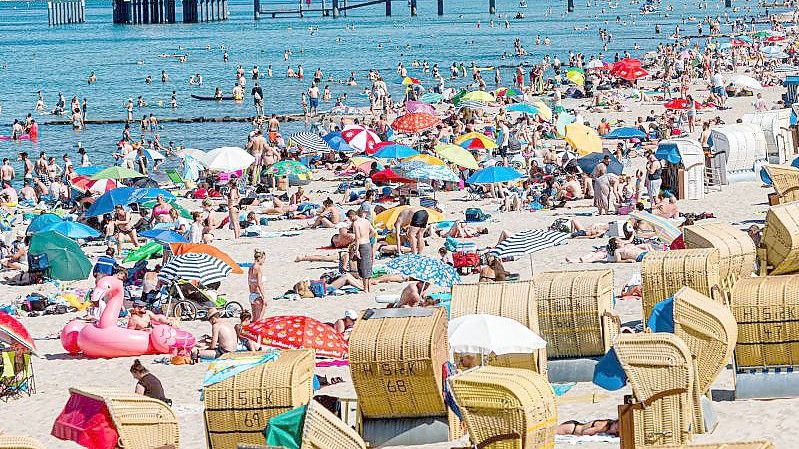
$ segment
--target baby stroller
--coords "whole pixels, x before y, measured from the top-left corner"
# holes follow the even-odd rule
[[[212,288],[199,285],[183,280],[172,281],[168,288],[167,303],[162,308],[168,317],[175,317],[185,321],[191,321],[200,318],[205,318],[208,309],[213,307],[219,309],[223,318],[238,318],[243,309],[240,303],[235,301],[228,301],[225,295],[219,294]]]

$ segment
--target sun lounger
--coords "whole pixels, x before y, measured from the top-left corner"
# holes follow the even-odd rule
[[[6,401],[12,398],[16,398],[24,394],[29,396],[36,392],[35,379],[33,369],[31,362],[31,354],[27,352],[9,350],[0,353],[0,395],[0,401]]]

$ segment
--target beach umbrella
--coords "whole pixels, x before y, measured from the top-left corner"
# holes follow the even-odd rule
[[[173,230],[166,230],[151,229],[142,232],[138,234],[139,236],[152,239],[161,243],[181,243],[188,242],[185,236]]]
[[[84,215],[87,217],[91,217],[109,213],[114,210],[115,206],[119,205],[126,206],[133,202],[133,196],[137,189],[129,187],[119,187],[109,191],[100,196],[89,208]]]
[[[88,184],[86,184],[88,187],[88,191],[93,193],[102,194],[108,191],[118,187],[117,181],[113,179],[102,179],[98,180],[90,180]]]
[[[642,222],[647,223],[655,230],[655,233],[660,240],[667,244],[671,244],[675,239],[681,235],[681,231],[667,219],[650,213],[645,211],[635,211],[630,213],[631,217]]]
[[[419,154],[417,151],[410,147],[392,142],[391,144],[383,146],[373,154],[374,157],[384,159],[401,159]]]
[[[240,265],[233,260],[231,256],[214,246],[206,244],[178,243],[170,243],[170,249],[174,255],[188,254],[189,253],[206,254],[218,258],[227,264],[232,268],[232,272],[236,274],[242,274],[243,271]]]
[[[424,113],[435,114],[436,112],[435,108],[429,104],[422,101],[407,100],[404,105],[407,112],[412,113]]]
[[[429,165],[411,171],[406,174],[407,177],[419,180],[436,180],[446,182],[456,182],[459,180],[458,176],[445,166],[441,165]]]
[[[557,119],[555,123],[555,129],[558,136],[564,136],[566,132],[565,126],[569,124],[574,123],[576,119],[576,116],[564,111],[559,113]]]
[[[343,138],[347,143],[350,146],[357,150],[366,152],[368,154],[373,154],[374,145],[382,141],[381,140],[374,130],[369,129],[359,125],[347,125],[341,133]]]
[[[467,150],[457,145],[451,144],[440,144],[435,147],[436,153],[442,158],[447,160],[461,167],[477,170],[480,167],[474,156]]]
[[[583,172],[591,174],[598,163],[601,163],[606,154],[598,153],[592,153],[581,157],[576,160],[576,163]],[[610,163],[606,170],[610,173],[613,173],[617,175],[621,175],[623,171],[623,164],[613,155],[606,155],[610,157]]]
[[[428,92],[419,97],[419,101],[421,101],[430,104],[440,103],[443,99],[443,95],[438,93],[432,92]]]
[[[404,205],[388,209],[375,216],[374,221],[374,225],[377,227],[381,227],[387,229],[393,229],[399,214],[412,206]],[[421,208],[428,212],[428,223],[435,223],[444,221],[444,216],[442,213],[430,208]]]
[[[86,176],[77,176],[69,180],[70,186],[80,192],[85,193],[88,189],[90,185],[96,181],[91,180]]]
[[[165,160],[165,156],[157,151],[147,148],[143,148],[142,151],[146,159],[154,161],[159,160]],[[138,156],[138,152],[132,151],[127,154],[124,157],[125,160],[136,160]]]
[[[540,101],[533,101],[531,104],[537,108],[539,117],[544,120],[548,122],[552,120],[553,113],[551,109],[544,102]]]
[[[222,260],[207,254],[190,253],[173,256],[162,268],[158,276],[161,279],[167,282],[180,279],[187,280],[196,280],[203,285],[208,285],[222,281],[232,272],[232,268]]]
[[[415,183],[416,181],[399,175],[389,168],[384,169],[374,173],[370,176],[372,180],[376,183],[380,184],[399,183],[404,183],[408,184]]]
[[[100,166],[88,166],[86,167],[75,167],[74,170],[79,176],[83,176],[90,177],[102,171],[104,168]]]
[[[784,36],[771,36],[766,39],[766,42],[774,43],[776,42],[780,42],[786,40],[786,37]]]
[[[581,86],[585,84],[585,77],[583,73],[575,70],[571,70],[566,73],[566,78],[570,81],[576,85]]]
[[[161,188],[155,187],[148,187],[146,188],[140,188],[136,190],[132,196],[132,202],[141,203],[147,202],[152,200],[156,200],[159,195],[164,197],[167,202],[171,202],[177,200],[173,193]]]
[[[176,150],[176,154],[181,158],[185,158],[186,156],[190,156],[196,160],[201,161],[204,159],[207,154],[206,152],[199,149],[189,148],[184,148],[177,151]]]
[[[488,92],[477,90],[479,91],[472,91],[467,93],[461,97],[461,101],[473,101],[483,103],[487,103],[492,102],[495,100],[492,94]]]
[[[158,181],[150,177],[143,177],[141,178],[137,178],[133,180],[130,184],[130,186],[142,189],[145,188],[158,188],[160,185]],[[185,175],[183,178],[186,179]]]
[[[282,160],[272,165],[269,169],[270,172],[279,176],[289,176],[294,175],[294,176],[306,174],[310,174],[311,170],[306,166],[300,162],[295,160]]]
[[[420,79],[413,77],[408,76],[404,77],[398,77],[395,84],[399,84],[407,86],[409,85],[416,84],[416,85],[421,84],[421,83]]]
[[[522,95],[524,94],[514,88],[500,88],[495,91],[495,95],[498,96],[512,97]]]
[[[176,209],[181,217],[188,219],[192,219],[191,213],[186,208],[182,206],[175,200],[167,200],[168,204],[172,205],[172,208]],[[146,208],[151,209],[157,204],[155,199],[143,202],[139,202],[140,206]]]
[[[427,165],[425,162],[417,160],[413,160],[411,161],[407,161],[401,162],[398,166],[392,167],[404,176],[406,173],[416,169],[421,168]]]
[[[23,324],[10,314],[4,312],[0,312],[0,339],[10,344],[20,344],[35,354],[36,352],[36,346],[34,341],[27,329]]]
[[[487,355],[492,353],[497,355],[510,354],[526,354],[533,353],[546,347],[547,342],[530,329],[512,318],[486,314],[467,314],[452,320],[448,323],[448,338],[450,349],[453,353],[466,353]]]
[[[497,148],[496,142],[485,135],[478,132],[473,131],[457,137],[453,140],[453,143],[467,149],[492,149]]]
[[[523,177],[524,175],[513,169],[508,167],[500,166],[495,165],[478,171],[469,177],[465,182],[469,184],[490,184],[514,181]]]
[[[55,223],[63,221],[63,219],[57,215],[50,213],[44,213],[33,218],[26,231],[27,234],[33,234],[42,231],[49,226]]]
[[[628,81],[634,81],[647,76],[650,74],[646,70],[639,66],[637,67],[622,68],[611,72],[611,74],[619,78],[624,79]]]
[[[518,232],[501,241],[497,246],[490,250],[490,254],[494,255],[500,258],[513,257],[519,257],[558,245],[567,243],[565,240],[571,235],[568,233],[538,229],[532,229]]]
[[[31,255],[47,254],[49,264],[48,277],[62,281],[85,280],[90,275],[92,268],[92,263],[83,252],[78,243],[55,231],[46,231],[35,234],[31,239],[29,249]]]
[[[79,239],[96,238],[101,236],[101,233],[94,229],[82,223],[64,220],[52,223],[44,228],[43,228],[41,232],[54,231],[72,239]]]
[[[539,112],[538,108],[530,104],[524,103],[516,103],[505,108],[507,112],[519,112],[527,114],[532,115],[538,114]]]
[[[595,152],[602,152],[602,142],[600,137],[593,129],[578,123],[572,123],[565,126],[565,140],[579,155],[584,155]]]
[[[758,81],[750,76],[740,74],[735,76],[730,79],[729,83],[736,87],[748,89],[753,90],[759,90],[763,88],[762,84]]]
[[[289,146],[296,145],[309,152],[328,152],[334,150],[322,137],[317,134],[308,132],[298,132],[293,134],[289,138]]]
[[[419,281],[426,282],[438,285],[442,287],[449,288],[456,284],[460,283],[460,277],[455,268],[436,259],[416,254],[404,254],[391,260],[386,266],[389,271],[409,277]]]
[[[255,321],[242,327],[241,332],[242,336],[263,345],[281,349],[313,349],[317,356],[341,359],[347,358],[348,352],[348,345],[342,335],[331,326],[309,317],[296,315],[287,315],[285,316],[273,316],[261,321]]]
[[[164,248],[162,244],[156,241],[152,241],[140,246],[134,250],[128,253],[126,257],[123,261],[123,263],[136,262],[149,258],[153,255],[163,253]]]
[[[255,158],[249,153],[243,149],[238,147],[221,147],[209,151],[204,157],[202,161],[209,170],[226,172],[230,172],[239,170],[243,170],[251,166],[255,162]]]
[[[607,134],[601,137],[607,139],[613,139],[626,140],[635,138],[642,139],[646,138],[647,134],[637,128],[631,127],[622,127],[614,129]]]
[[[321,137],[328,145],[336,151],[341,152],[348,153],[355,152],[355,149],[348,145],[346,141],[343,138],[340,132],[331,132]]]
[[[110,179],[119,180],[133,178],[143,177],[144,175],[140,173],[122,166],[112,166],[96,173],[89,178],[92,180]]]
[[[486,109],[486,105],[482,103],[474,101],[463,101],[458,104],[457,109],[458,113],[459,112],[464,109],[469,109],[474,111]]]
[[[690,104],[688,100],[684,98],[677,98],[665,103],[664,106],[666,109],[681,110],[686,110],[690,108]],[[702,108],[702,105],[698,102],[694,100],[694,106],[697,110]]]
[[[434,128],[441,123],[441,120],[433,114],[426,112],[410,112],[399,117],[392,122],[391,127],[396,131],[410,134],[414,134]]]
[[[769,30],[762,30],[752,34],[752,37],[757,38],[765,38],[771,36],[771,31]]]
[[[442,166],[446,163],[440,159],[428,154],[418,154],[403,159],[403,162],[410,162],[417,161],[422,162],[427,165],[433,165]]]
[[[784,59],[789,57],[789,55],[783,51],[782,47],[774,46],[767,46],[762,48],[761,47],[761,52],[765,57],[773,59]]]
[[[588,62],[586,66],[588,69],[592,69],[596,70],[601,69],[605,69],[607,68],[607,64],[601,60],[599,59],[593,59]]]

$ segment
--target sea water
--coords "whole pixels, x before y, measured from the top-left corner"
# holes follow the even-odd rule
[[[0,1],[0,134],[10,134],[10,124],[34,111],[39,89],[43,93],[48,114],[33,114],[41,125],[39,143],[0,141],[0,156],[15,159],[18,152],[27,151],[37,157],[39,150],[58,157],[84,146],[95,164],[111,164],[116,141],[122,136],[123,124],[89,125],[83,130],[74,132],[70,126],[45,124],[54,120],[66,120],[70,117],[49,115],[61,91],[68,104],[73,95],[88,99],[87,120],[126,118],[125,101],[142,96],[150,106],[133,110],[135,120],[152,113],[159,118],[253,116],[250,71],[254,65],[259,66],[267,113],[301,113],[300,96],[307,88],[317,67],[325,73],[321,88],[329,84],[334,99],[346,93],[349,105],[362,106],[369,103],[363,92],[369,68],[381,70],[396,100],[402,97],[403,87],[395,83],[397,62],[403,62],[425,85],[434,86],[431,75],[410,68],[413,59],[436,63],[447,78],[451,62],[502,67],[503,84],[510,85],[513,68],[520,63],[537,63],[546,55],[558,55],[565,64],[569,50],[595,56],[602,52],[598,29],[606,28],[613,36],[604,60],[628,50],[637,57],[666,40],[678,23],[685,34],[696,34],[696,22],[683,23],[683,17],[713,15],[749,16],[760,10],[753,2],[733,2],[742,9],[738,15],[723,7],[723,0],[708,2],[706,9],[697,9],[697,2],[664,2],[659,13],[640,15],[638,2],[604,2],[575,0],[575,12],[566,15],[566,0],[530,0],[523,10],[515,0],[497,0],[498,15],[488,15],[488,0],[444,0],[445,16],[437,17],[435,0],[418,0],[418,17],[411,17],[405,2],[393,2],[393,17],[385,17],[383,4],[351,10],[348,17],[323,18],[319,12],[300,17],[253,20],[252,1],[230,0],[228,21],[196,24],[112,25],[111,0],[86,0],[86,23],[48,27],[46,2]],[[250,123],[161,123],[159,142],[206,150],[225,145],[244,146]],[[245,102],[194,100],[190,94],[212,96],[217,86],[230,96],[238,64],[243,66],[247,80]],[[286,79],[287,65],[296,70],[301,63],[305,71],[305,80]],[[512,56],[514,38],[519,38],[529,55],[522,58]],[[299,122],[284,124],[284,134],[303,129],[305,124]],[[203,86],[189,86],[189,76],[200,73],[205,81]],[[536,36],[551,38],[550,46],[534,45]],[[447,82],[447,87],[466,85],[470,77]],[[355,71],[357,88],[342,84]],[[178,109],[168,107],[173,89],[177,95]],[[163,58],[161,54],[186,54],[183,64],[176,57]],[[494,87],[492,71],[483,74],[489,86]],[[89,86],[87,79],[93,70],[98,82]],[[161,83],[161,70],[169,74],[169,82]],[[224,62],[221,46],[228,48],[228,62]],[[264,78],[269,64],[273,69],[273,78]],[[138,123],[133,123],[133,136],[139,138]],[[660,23],[662,34],[654,35],[655,24]],[[284,50],[291,50],[289,61],[284,61]],[[321,104],[320,110],[329,109],[333,103]],[[325,82],[330,72],[336,81]],[[153,79],[149,86],[144,80],[148,75]],[[312,0],[312,7],[319,7],[319,0]],[[513,18],[521,10],[524,19]],[[178,23],[182,20],[178,3]],[[276,8],[289,6],[283,1]],[[632,51],[637,42],[641,50]]]

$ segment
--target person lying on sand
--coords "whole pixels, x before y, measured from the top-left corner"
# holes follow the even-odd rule
[[[556,435],[592,436],[602,434],[617,437],[619,436],[619,424],[618,420],[612,419],[599,419],[587,423],[583,423],[575,420],[570,420],[560,424],[556,430]]]

